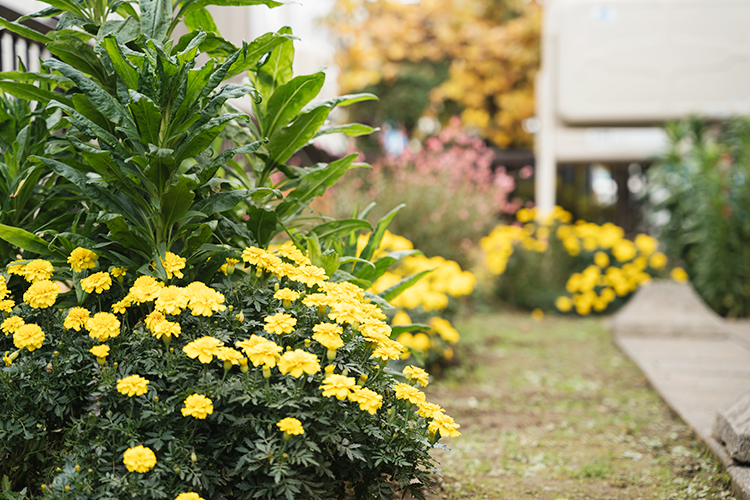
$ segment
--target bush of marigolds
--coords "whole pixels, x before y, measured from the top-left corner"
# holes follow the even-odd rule
[[[556,310],[587,315],[593,312],[610,312],[618,307],[636,290],[656,277],[664,275],[667,264],[667,257],[658,250],[658,242],[648,235],[639,234],[632,240],[625,238],[623,230],[611,223],[600,225],[579,220],[572,224],[572,215],[558,206],[543,222],[536,221],[536,209],[522,209],[517,212],[517,224],[498,226],[480,242],[485,255],[485,264],[489,274],[498,277],[494,285],[496,294],[507,303],[527,309]],[[681,268],[673,268],[669,275],[677,281],[684,282],[688,278]]]
[[[396,263],[377,280],[373,284],[370,291],[374,293],[380,293],[409,277],[424,274],[417,282],[390,302],[396,309],[390,320],[397,341],[409,349],[403,356],[404,362],[415,361],[432,369],[452,361],[454,354],[453,347],[460,339],[460,334],[449,321],[459,306],[456,302],[462,297],[468,297],[475,288],[476,279],[473,273],[463,270],[457,263],[438,256],[430,258],[420,254],[406,256]],[[408,251],[414,248],[412,243],[408,239],[386,231],[376,255],[391,252]],[[367,237],[360,237],[360,246],[363,247]]]
[[[310,167],[286,165],[290,158],[316,136],[340,131],[357,135],[370,130],[359,125],[329,126],[326,119],[333,108],[377,98],[369,93],[315,101],[325,73],[293,76],[294,38],[287,27],[237,47],[220,37],[206,5],[227,5],[225,0],[82,1],[53,3],[38,16],[60,15],[60,29],[43,34],[20,24],[0,19],[3,27],[44,44],[53,55],[39,72],[4,73],[0,88],[14,95],[19,109],[32,113],[38,145],[16,157],[12,154],[30,137],[28,127],[2,129],[2,175],[20,198],[11,205],[41,217],[7,217],[0,226],[2,253],[16,260],[0,263],[0,495],[4,499],[299,499],[392,498],[396,492],[419,497],[434,464],[429,454],[443,436],[459,436],[458,425],[419,389],[430,381],[427,372],[413,365],[387,366],[407,353],[387,321],[388,302],[417,281],[408,277],[384,295],[365,292],[392,259],[368,261],[382,236],[382,226],[348,274],[341,267],[352,260],[341,244],[372,225],[363,220],[299,222],[309,203],[353,167],[356,154]],[[252,118],[226,101],[251,96]],[[233,5],[281,6],[274,0],[232,0]],[[266,249],[279,232],[294,240],[271,251]],[[170,36],[180,22],[189,29],[178,41]],[[243,84],[221,82],[246,74]]]
[[[291,244],[272,254],[252,246],[230,259],[214,283],[182,280],[186,260],[168,252],[163,264],[170,278],[165,281],[107,262],[89,249],[75,248],[66,263],[37,259],[8,265],[9,279],[0,278],[4,320],[0,323],[5,366],[0,372],[0,409],[2,428],[0,474],[33,498],[174,498],[183,492],[199,492],[203,498],[342,498],[347,496],[389,498],[395,489],[418,490],[431,467],[428,452],[440,436],[458,436],[457,425],[417,388],[428,383],[427,372],[409,365],[397,374],[385,368],[388,360],[401,358],[405,347],[389,338],[390,329],[381,310],[365,299],[363,290],[349,283],[334,283]]]

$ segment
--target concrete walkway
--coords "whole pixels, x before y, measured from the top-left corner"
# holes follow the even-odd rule
[[[692,303],[697,297],[691,289],[677,291],[671,283],[669,286],[652,285],[641,290],[625,308],[612,319],[611,326],[616,344],[643,370],[652,385],[666,402],[713,452],[719,458],[731,477],[736,496],[743,500],[750,500],[750,467],[736,464],[727,453],[723,445],[714,438],[712,432],[718,410],[730,407],[750,390],[750,322],[732,322],[721,320],[722,328],[716,329],[717,317],[709,316],[703,318],[703,330],[700,318],[694,311],[706,305]],[[689,326],[679,331],[670,330],[665,324],[670,322],[670,317],[683,322],[685,309],[689,309],[693,320]],[[675,293],[682,294],[680,310],[674,309]],[[659,295],[665,295],[669,304],[659,300]]]

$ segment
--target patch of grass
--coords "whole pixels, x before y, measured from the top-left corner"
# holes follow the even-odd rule
[[[428,499],[576,499],[694,499],[703,498],[732,499],[729,483],[718,463],[699,446],[688,427],[678,420],[650,387],[640,370],[615,347],[601,320],[549,316],[537,323],[527,316],[513,313],[478,314],[458,325],[463,337],[456,353],[461,365],[446,371],[443,378],[427,387],[428,399],[442,405],[461,425],[462,437],[449,440],[450,451],[436,451],[443,477],[437,479]]]

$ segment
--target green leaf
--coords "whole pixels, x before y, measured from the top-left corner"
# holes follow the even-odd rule
[[[0,224],[0,238],[9,243],[26,251],[41,255],[49,255],[57,253],[51,245],[41,238],[21,228],[13,227],[2,224]]]
[[[390,301],[394,299],[404,291],[412,286],[416,283],[423,277],[433,271],[432,269],[416,273],[402,279],[397,283],[377,295],[384,299]]]
[[[367,244],[360,255],[360,257],[367,260],[371,260],[375,252],[379,247],[386,230],[395,216],[406,204],[400,204],[389,212],[379,220],[375,230],[371,235]]]
[[[374,100],[380,100],[376,95],[369,93],[360,93],[356,94],[352,94],[340,96],[325,101],[313,102],[301,111],[306,112],[315,107],[322,106],[328,107],[332,109],[338,106],[346,106],[363,101]]]
[[[211,120],[204,125],[192,132],[188,138],[181,146],[175,155],[179,163],[186,158],[197,155],[207,149],[213,141],[223,129],[228,121],[236,119],[246,119],[249,117],[244,114],[225,114]]]
[[[184,22],[190,31],[199,30],[208,31],[218,33],[219,31],[211,15],[206,8],[201,8],[188,13],[184,18]]]
[[[284,128],[275,136],[271,140],[269,148],[271,154],[269,160],[273,165],[283,164],[291,158],[295,152],[304,146],[314,138],[316,132],[323,124],[328,116],[330,109],[323,106],[302,114],[289,126]]]
[[[158,144],[160,141],[160,133],[162,118],[161,110],[146,96],[131,89],[128,91],[130,98],[130,103],[129,108],[132,114],[142,142],[145,144]]]
[[[197,187],[197,183],[188,177],[182,176],[176,185],[171,186],[164,194],[161,200],[161,211],[164,228],[168,228],[173,224],[180,221],[191,208],[195,195],[192,190]]]
[[[323,167],[304,176],[300,181],[298,187],[294,190],[286,197],[285,202],[278,207],[278,212],[282,218],[292,212],[296,206],[306,202],[313,198],[321,195],[351,168],[352,163],[357,154],[352,154],[335,161]]]
[[[140,76],[136,68],[123,54],[117,40],[114,35],[109,35],[102,40],[101,45],[107,52],[110,58],[113,68],[120,78],[125,84],[128,89],[138,89],[138,85]]]
[[[397,337],[401,334],[418,330],[429,330],[432,328],[428,325],[419,323],[412,323],[414,324],[409,324],[394,326],[392,327],[391,336],[393,338]]]
[[[65,82],[70,82],[67,78],[61,75],[53,74],[43,74],[31,72],[11,71],[6,72],[0,72],[0,79],[7,80],[11,80],[19,82],[27,82],[32,81],[37,82],[45,82],[54,85]]]
[[[74,109],[57,101],[51,101],[48,105],[49,108],[59,107],[69,115],[69,121],[79,129],[82,133],[87,133],[112,147],[117,148],[120,144],[116,137],[96,123],[83,115]]]
[[[276,233],[279,226],[276,213],[272,210],[254,206],[250,206],[247,210],[248,219],[246,226],[259,246],[265,248]]]
[[[46,44],[52,41],[52,39],[41,33],[16,22],[12,22],[0,17],[0,26],[4,27],[9,30],[31,40],[44,44]]]
[[[262,135],[269,137],[273,136],[278,130],[285,126],[298,115],[301,109],[307,104],[320,92],[325,80],[325,75],[322,71],[311,75],[299,76],[280,86],[273,92],[266,104],[266,113],[263,118]]]
[[[402,258],[411,255],[422,255],[422,251],[415,249],[411,249],[409,250],[405,250],[392,252],[387,255],[376,260],[373,267],[364,267],[360,266],[358,269],[355,269],[357,277],[375,282],[378,279],[396,262]]]
[[[293,76],[293,70],[292,66],[295,52],[292,39],[283,40],[270,52],[269,56],[257,70],[255,73],[251,72],[250,75],[256,87],[265,96],[271,96],[275,90],[277,86],[284,84],[291,80]],[[278,31],[278,35],[283,35],[292,36],[292,30],[288,27],[283,27]],[[262,103],[261,108],[265,112],[265,103]]]
[[[183,3],[188,6],[184,8],[180,14],[184,16],[192,12],[203,8],[208,5],[225,6],[242,6],[265,5],[271,8],[280,6],[284,4],[274,0],[197,0],[192,2],[188,1]]]
[[[91,103],[85,94],[77,93],[72,96],[73,105],[75,108],[81,115],[90,120],[103,129],[110,133],[113,133],[113,124],[94,106]]]
[[[144,35],[160,42],[164,42],[169,30],[172,20],[172,4],[171,0],[140,0],[139,3],[141,15],[141,30]]]
[[[333,239],[337,239],[345,237],[354,232],[361,230],[373,230],[371,225],[367,220],[353,219],[346,220],[337,220],[321,224],[312,229],[312,232],[317,235],[320,240]]]
[[[327,127],[321,129],[316,133],[315,137],[337,133],[343,133],[348,136],[355,137],[364,135],[368,135],[381,129],[377,128],[374,128],[364,124],[356,123],[351,123],[342,125]]]
[[[209,179],[213,178],[217,170],[223,166],[228,161],[238,154],[249,154],[254,152],[266,141],[258,141],[236,148],[232,148],[224,151],[211,161],[202,169],[198,175],[199,181],[201,185],[205,184]]]
[[[10,81],[0,81],[0,89],[16,97],[30,101],[37,101],[44,105],[52,100],[57,100],[72,105],[71,101],[67,97],[61,93],[47,90],[40,88],[35,85]]]
[[[105,84],[108,80],[106,70],[94,51],[89,45],[82,41],[74,38],[69,38],[62,40],[50,41],[46,46],[50,53],[60,58],[60,60],[81,72],[88,74],[97,79],[100,83]],[[52,61],[51,58],[44,62]]]
[[[260,61],[263,56],[273,50],[281,44],[287,41],[291,43],[289,39],[289,35],[282,33],[283,29],[276,33],[267,33],[258,37],[242,49],[242,57],[238,58],[232,65],[224,78],[229,78],[254,68]]]

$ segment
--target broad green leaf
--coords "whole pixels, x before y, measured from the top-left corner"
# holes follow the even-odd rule
[[[63,12],[61,9],[53,7],[48,7],[41,10],[31,14],[22,16],[15,21],[19,23],[29,19],[40,18],[44,18],[56,16]]]
[[[185,16],[192,12],[203,8],[208,5],[227,6],[242,6],[265,5],[271,8],[283,5],[283,3],[273,0],[199,0],[191,1],[189,0],[182,3],[185,5],[180,13],[181,16]]]
[[[69,11],[76,14],[80,16],[84,16],[85,12],[81,8],[81,3],[74,0],[44,0],[44,3],[48,4],[55,8],[59,9],[63,11]]]
[[[72,105],[72,102],[64,95],[58,92],[51,91],[40,88],[32,84],[22,83],[10,81],[0,81],[0,89],[19,98],[31,101],[37,101],[44,104],[52,100],[57,100]]]
[[[257,38],[245,47],[243,47],[241,55],[233,64],[225,76],[226,79],[254,68],[261,60],[264,55],[272,51],[279,45],[287,41],[291,42],[288,34],[282,33],[281,29],[278,33],[267,33]]]
[[[103,129],[111,133],[113,132],[112,123],[94,106],[91,103],[85,94],[77,93],[72,96],[73,105],[78,112],[83,116],[87,118]]]
[[[46,47],[52,54],[60,58],[60,60],[79,71],[90,75],[98,80],[101,84],[106,84],[108,80],[107,74],[104,67],[94,51],[89,45],[82,41],[74,38],[69,38],[64,40],[58,40],[47,43]],[[66,77],[70,78],[68,75],[61,71]],[[45,63],[53,60],[48,59]],[[46,68],[50,66],[45,64]],[[57,68],[50,68],[54,70]]]
[[[395,309],[388,301],[373,293],[365,290],[365,298],[375,303],[385,312],[389,312]],[[369,288],[371,285],[371,283],[365,287],[359,285],[360,287],[365,288]],[[353,278],[352,282],[356,284],[357,278]],[[364,281],[366,283],[370,282]]]
[[[433,271],[432,269],[416,273],[404,278],[384,291],[378,294],[383,299],[390,301],[394,299],[404,291],[418,282],[423,277]]]
[[[207,85],[214,68],[214,60],[209,60],[206,64],[197,69],[188,71],[187,82],[185,86],[184,97],[178,98],[173,105],[174,112],[172,114],[172,120],[177,124],[181,124],[188,119],[190,113],[194,112],[203,89]],[[184,126],[180,126],[177,130],[184,130]]]
[[[139,3],[141,15],[141,30],[144,35],[160,42],[164,41],[169,31],[170,25],[172,21],[172,4],[171,0],[140,0]]]
[[[119,215],[109,214],[101,220],[105,222],[113,238],[126,248],[133,250],[145,257],[149,257],[151,245],[142,235],[137,234],[136,230]]]
[[[241,114],[225,114],[211,120],[207,123],[191,133],[189,137],[177,152],[175,156],[179,162],[187,158],[198,154],[207,149],[225,126],[228,121],[236,119],[248,119],[247,115]]]
[[[43,74],[31,72],[11,71],[6,72],[0,72],[0,79],[7,80],[11,80],[19,82],[27,82],[32,81],[45,82],[54,85],[66,82],[71,82],[67,78],[61,75],[53,74]]]
[[[114,36],[119,43],[128,43],[138,38],[141,34],[141,30],[140,23],[137,18],[130,16],[123,20],[110,20],[105,22],[99,29],[96,37],[97,43],[101,43],[104,38],[108,36]]]
[[[352,219],[347,220],[337,220],[321,224],[312,229],[312,232],[317,235],[320,240],[333,239],[338,239],[347,236],[351,233],[361,230],[373,230],[371,225],[367,220]]]
[[[323,106],[299,115],[291,125],[280,130],[278,134],[272,138],[270,143],[269,148],[271,154],[269,160],[273,164],[277,165],[286,163],[293,155],[296,151],[305,146],[308,142],[314,138],[315,134],[327,119],[330,109]]]
[[[279,226],[276,213],[272,210],[260,207],[250,206],[247,210],[248,219],[246,223],[247,228],[253,236],[257,245],[264,248],[268,245],[273,237],[276,233]]]
[[[200,100],[207,96],[226,79],[229,78],[228,72],[231,67],[238,59],[243,51],[243,49],[237,49],[239,50],[230,56],[211,74],[205,87],[200,92],[198,100]]]
[[[101,87],[83,73],[74,68],[68,64],[52,59],[48,59],[42,64],[49,69],[58,71],[74,81],[79,88],[85,93],[93,105],[115,123],[123,127],[132,128],[132,132],[137,132],[128,112],[123,105]]]
[[[0,26],[4,27],[9,30],[31,40],[44,44],[46,44],[52,41],[52,39],[41,33],[16,22],[12,22],[0,17]]]
[[[360,278],[369,280],[374,282],[378,279],[396,262],[402,258],[411,255],[422,255],[421,251],[414,249],[407,250],[392,252],[387,255],[376,260],[373,267],[363,267],[355,268],[356,275]]]
[[[48,108],[59,107],[69,115],[69,121],[78,128],[81,132],[90,134],[93,137],[95,137],[112,147],[117,148],[120,144],[116,137],[106,130],[74,109],[57,101],[50,101]]]
[[[250,190],[240,189],[213,194],[207,198],[198,202],[194,205],[193,209],[209,215],[212,214],[226,211],[234,208],[239,203],[247,198],[262,198],[272,194],[279,193],[275,190],[268,188],[258,188]]]
[[[49,255],[61,252],[55,252],[53,248],[43,239],[23,229],[0,224],[0,238],[9,243],[24,250],[37,254],[44,255]]]
[[[249,154],[254,152],[266,141],[257,141],[237,148],[232,148],[222,152],[205,166],[198,175],[200,184],[202,185],[206,183],[209,179],[213,178],[217,170],[223,166],[228,161],[238,154]]]
[[[337,133],[343,133],[348,136],[355,137],[372,134],[380,129],[378,128],[374,128],[364,124],[355,123],[341,125],[321,128],[316,134],[315,137]]]
[[[291,192],[286,198],[286,202],[299,203],[304,203],[315,197],[320,196],[351,168],[352,163],[357,154],[352,154],[330,163],[317,170],[306,175],[301,179],[296,189]]]
[[[160,131],[162,119],[162,114],[160,109],[147,97],[139,93],[131,89],[128,91],[130,98],[129,108],[132,114],[142,142],[145,144],[158,144],[160,141]]]
[[[136,68],[123,54],[117,40],[114,35],[110,35],[102,40],[101,45],[108,54],[114,70],[125,84],[128,89],[138,89],[138,84],[140,76]]]
[[[211,15],[206,8],[201,8],[188,13],[184,18],[184,22],[190,31],[201,29],[200,30],[218,33],[219,31]]]
[[[360,257],[367,260],[371,260],[375,252],[379,247],[386,230],[399,210],[406,206],[405,204],[400,204],[389,212],[379,220],[375,230],[370,236],[367,244],[361,253]]]
[[[322,71],[311,75],[299,76],[280,86],[275,90],[267,101],[265,114],[261,131],[264,136],[271,137],[281,128],[287,125],[299,114],[300,110],[314,98],[320,92],[325,80],[325,75]]]
[[[209,102],[201,112],[201,120],[197,121],[196,125],[203,124],[200,122],[205,122],[214,117],[221,109],[221,108],[228,99],[234,99],[242,97],[250,93],[257,97],[258,95],[257,91],[252,87],[244,85],[227,84],[222,87],[220,91],[212,96]]]
[[[182,176],[176,185],[171,186],[162,196],[160,208],[164,228],[168,228],[175,223],[179,223],[191,207],[195,196],[193,189],[198,185],[192,179]]]
[[[338,106],[346,106],[363,101],[374,100],[380,100],[376,95],[369,93],[359,93],[357,94],[352,94],[341,96],[323,101],[316,101],[311,103],[302,110],[302,113],[319,106],[326,106],[332,109]]]
[[[292,79],[293,75],[293,60],[295,51],[292,39],[286,39],[273,49],[260,67],[254,72],[250,71],[250,76],[256,86],[264,96],[271,96],[278,86],[286,83]],[[292,36],[292,30],[288,27],[283,27],[278,32],[279,35],[283,35]],[[262,103],[262,109],[265,110],[265,103]]]

